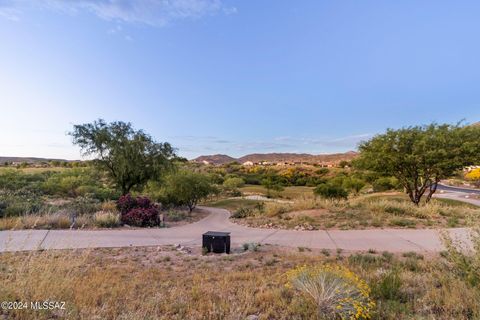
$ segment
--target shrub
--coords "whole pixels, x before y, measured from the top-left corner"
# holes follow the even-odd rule
[[[218,192],[217,188],[211,183],[209,176],[200,173],[183,170],[184,171],[179,171],[169,175],[165,178],[164,185],[160,193],[159,198],[164,205],[171,206],[187,206],[191,213],[199,202]]]
[[[384,262],[386,258],[382,255],[383,256],[379,256],[367,253],[368,254],[363,254],[357,253],[359,254],[353,254],[348,257],[348,260],[351,265],[360,266],[366,269],[370,267],[376,267],[381,266]]]
[[[94,224],[99,227],[107,228],[111,228],[119,226],[120,222],[120,218],[118,214],[114,212],[106,211],[100,211],[94,214]]]
[[[248,250],[256,252],[259,250],[260,244],[258,243],[253,242],[249,243],[243,243],[242,247],[244,251],[248,251]]]
[[[375,286],[373,288],[375,295],[379,298],[390,300],[398,300],[401,298],[401,294],[400,290],[402,285],[402,281],[397,271],[395,270],[391,270],[384,274],[381,279],[375,282]]]
[[[403,208],[399,206],[387,205],[385,208],[385,212],[398,216],[402,216],[406,214],[406,210]]]
[[[232,218],[245,218],[253,215],[254,213],[252,209],[251,208],[241,207],[232,214]]]
[[[374,192],[381,192],[396,189],[398,185],[398,181],[396,178],[392,177],[381,177],[377,179],[372,183],[372,184]]]
[[[43,202],[38,194],[27,189],[21,189],[19,190],[14,190],[10,191],[4,190],[0,190],[0,217],[7,217],[18,216],[26,214],[37,213],[40,211],[43,206]]]
[[[327,199],[339,200],[343,199],[347,199],[348,195],[348,192],[341,186],[331,183],[325,183],[317,186],[314,190],[315,194]]]
[[[374,308],[375,304],[370,297],[370,289],[365,281],[361,279],[355,274],[347,268],[336,265],[322,265],[318,266],[300,266],[288,272],[287,277],[289,281],[289,285],[301,292],[316,304],[319,315],[329,319],[369,319]]]
[[[229,177],[231,178],[227,178],[223,183],[223,188],[229,193],[239,194],[238,188],[240,188],[244,186],[245,182],[242,178],[236,177]]]
[[[469,180],[476,181],[480,180],[480,168],[475,168],[477,169],[474,169],[465,174],[465,178]]]
[[[100,202],[98,200],[87,195],[87,196],[78,197],[63,206],[62,205],[62,209],[73,212],[75,215],[92,214],[99,210],[101,206]]]
[[[187,218],[188,214],[184,211],[179,210],[175,210],[171,209],[173,210],[168,210],[166,216],[168,220],[173,222],[180,221],[181,221]]]
[[[137,207],[137,203],[136,199],[129,194],[122,196],[118,199],[117,204],[117,208],[120,212],[122,215],[127,213],[134,208]]]
[[[270,203],[268,203],[264,211],[265,213],[268,217],[275,217],[280,216],[285,213],[289,212],[291,210],[290,206],[286,206],[285,204],[272,202]]]
[[[143,197],[139,197],[135,198],[128,194],[119,198],[117,203],[117,207],[121,214],[121,222],[128,225],[144,227],[151,226],[155,226],[160,224],[159,214],[157,206],[151,202],[149,198]]]

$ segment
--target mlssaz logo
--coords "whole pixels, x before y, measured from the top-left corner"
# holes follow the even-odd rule
[[[65,310],[65,302],[61,301],[62,302],[55,301],[51,301],[45,300],[47,301],[37,301],[33,302],[33,300],[30,304],[30,309],[37,310],[55,310],[53,309],[61,310]]]

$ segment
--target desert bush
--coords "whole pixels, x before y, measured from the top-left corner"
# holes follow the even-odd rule
[[[469,180],[476,181],[480,181],[480,168],[475,168],[477,169],[474,169],[465,174],[465,178]]]
[[[0,189],[15,191],[23,189],[27,189],[31,191],[38,190],[40,185],[46,180],[51,173],[47,172],[36,174],[30,174],[24,173],[20,171],[14,169],[3,171],[0,175]]]
[[[292,210],[290,206],[288,205],[283,204],[279,203],[275,203],[271,202],[273,203],[268,203],[265,208],[265,214],[269,217],[274,217],[279,216]]]
[[[0,190],[0,217],[7,217],[18,216],[26,214],[38,213],[42,208],[44,204],[41,198],[38,194],[27,189],[11,190]]]
[[[65,197],[65,196],[70,197],[85,196],[89,195],[97,199],[102,200],[110,199],[118,196],[118,192],[111,188],[109,188],[107,184],[103,182],[104,179],[101,173],[91,168],[76,168],[60,172],[51,173],[45,181],[41,184],[40,189],[46,194]]]
[[[254,211],[252,208],[242,207],[238,209],[230,216],[233,218],[238,218],[240,219],[248,217],[254,215]]]
[[[259,250],[260,244],[255,242],[252,242],[248,243],[244,243],[242,246],[245,252],[246,251],[250,251],[257,252]]]
[[[179,171],[169,175],[165,178],[164,185],[159,194],[159,201],[168,206],[187,206],[191,213],[199,202],[218,192],[217,188],[211,182],[209,176],[200,173],[184,170]]]
[[[226,179],[225,179],[222,185],[224,190],[227,192],[225,193],[231,194],[234,196],[241,195],[241,191],[237,190],[245,185],[245,181],[241,178],[237,177],[231,177]]]
[[[94,224],[98,227],[108,228],[112,228],[116,227],[120,225],[120,218],[118,213],[109,211],[99,211],[94,214],[93,219]]]
[[[365,254],[356,253],[356,254],[349,255],[348,260],[351,265],[360,266],[365,269],[367,269],[371,267],[378,267],[382,265],[383,265],[386,260],[386,259],[383,255],[381,256],[374,255],[369,253]]]
[[[160,224],[159,214],[157,206],[151,202],[149,198],[143,197],[139,197],[135,198],[128,194],[119,198],[117,205],[118,209],[121,214],[121,222],[128,225],[145,227],[148,226],[156,226]]]
[[[396,178],[392,177],[381,177],[377,179],[372,183],[373,191],[376,192],[381,192],[391,190],[398,188],[398,181]]]
[[[106,201],[102,203],[100,207],[102,211],[115,212],[117,211],[117,203],[114,201]]]
[[[401,300],[401,292],[402,280],[397,270],[391,270],[384,273],[381,278],[376,281],[372,288],[373,295],[378,298],[389,300]]]
[[[318,266],[300,266],[288,272],[287,277],[289,281],[289,285],[296,289],[313,301],[317,307],[319,316],[328,319],[369,319],[375,306],[375,304],[370,296],[370,289],[366,282],[358,277],[357,275],[345,267],[336,265],[320,265]]]
[[[98,211],[101,207],[100,201],[93,197],[86,195],[88,196],[83,196],[75,198],[71,201],[61,206],[61,209],[69,212],[72,214],[79,215],[88,214],[92,214]]]
[[[314,190],[315,194],[327,199],[338,200],[347,199],[348,197],[348,192],[341,186],[331,183],[325,183],[317,186]]]
[[[181,221],[187,218],[188,215],[187,212],[181,210],[169,209],[166,214],[167,220],[174,222]]]
[[[358,178],[352,177],[347,177],[349,178],[345,178],[342,184],[342,185],[344,188],[353,192],[356,194],[358,194],[365,185],[366,183],[362,180]]]

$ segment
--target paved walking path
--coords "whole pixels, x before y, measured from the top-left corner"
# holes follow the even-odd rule
[[[201,245],[201,235],[207,231],[231,231],[232,245],[240,245],[247,242],[267,243],[283,246],[335,249],[339,248],[350,251],[358,251],[372,249],[380,251],[403,252],[411,251],[424,252],[437,252],[442,250],[439,230],[429,229],[383,229],[361,230],[330,230],[304,231],[251,228],[232,223],[229,219],[229,212],[225,209],[200,207],[201,210],[207,210],[210,214],[205,218],[197,222],[184,226],[169,228],[134,229],[130,230],[34,230],[0,231],[0,252],[11,251],[21,251],[45,249],[97,248],[106,247],[152,246],[172,244],[193,245]],[[447,229],[452,236],[462,241],[468,241],[468,229],[463,228]],[[465,200],[462,194],[445,193],[437,196]],[[466,199],[471,203],[480,205],[480,200]]]

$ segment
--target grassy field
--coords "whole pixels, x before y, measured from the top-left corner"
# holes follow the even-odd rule
[[[347,201],[335,202],[313,197],[313,195],[304,192],[301,198],[294,198],[293,204],[285,203],[266,202],[261,206],[258,201],[239,199],[219,201],[211,205],[231,210],[236,222],[250,226],[265,227],[273,227],[287,229],[297,228],[310,230],[317,229],[355,229],[378,228],[419,228],[458,227],[465,226],[480,215],[480,207],[454,200],[444,199],[434,199],[428,204],[423,204],[418,207],[412,204],[404,194],[398,193],[390,193],[366,195],[351,198]],[[241,214],[234,214],[240,210]]]
[[[166,245],[165,247],[84,250],[70,251],[49,251],[28,253],[0,254],[0,295],[4,301],[65,301],[65,310],[0,310],[0,315],[7,319],[200,319],[245,319],[250,315],[256,315],[260,319],[321,319],[312,300],[287,285],[286,272],[300,265],[321,265],[326,263],[346,266],[367,282],[376,305],[372,319],[477,319],[480,315],[480,289],[455,273],[455,267],[447,260],[441,257],[426,257],[413,253],[399,255],[371,251],[367,253],[350,255],[340,251],[313,251],[307,248],[285,249],[263,245],[256,251],[241,252],[239,247],[232,255],[202,256],[198,247],[189,254]]]
[[[281,198],[288,199],[300,198],[305,196],[310,197],[312,194],[314,188],[310,187],[298,186],[293,186],[289,187],[285,187],[283,191],[278,192],[272,191],[270,192],[272,196]],[[266,195],[269,193],[265,187],[258,185],[247,185],[239,189],[244,194],[253,194]]]
[[[0,174],[6,171],[11,170],[17,170],[23,173],[32,174],[45,172],[52,171],[57,172],[61,172],[67,170],[71,170],[71,168],[61,167],[44,167],[46,168],[40,167],[39,168],[33,167],[21,168],[17,169],[13,167],[0,167]]]

